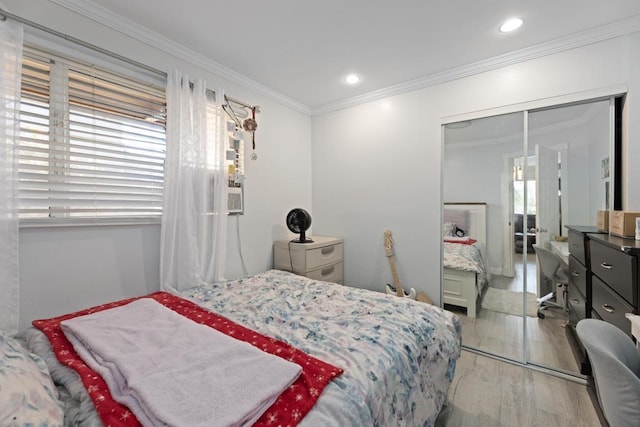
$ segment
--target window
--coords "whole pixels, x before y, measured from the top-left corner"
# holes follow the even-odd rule
[[[88,223],[159,220],[162,210],[163,177],[164,171],[166,115],[165,93],[163,88],[94,66],[25,47],[23,62],[19,152],[19,208],[21,223]]]
[[[524,181],[514,181],[514,213],[519,214],[524,214]],[[529,180],[526,181],[527,187],[527,215],[536,215],[536,181]]]
[[[525,201],[525,190],[524,171],[525,166],[524,157],[517,157],[513,159],[513,192],[514,214],[524,214]],[[535,215],[537,210],[536,205],[536,192],[535,169],[536,160],[535,156],[527,156],[527,179],[526,184],[527,204],[527,215]]]

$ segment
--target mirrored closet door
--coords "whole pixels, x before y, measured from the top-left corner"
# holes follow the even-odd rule
[[[446,308],[458,314],[462,322],[464,346],[520,362],[533,364],[576,375],[579,371],[566,331],[568,318],[564,288],[551,289],[541,267],[542,256],[535,253],[547,249],[564,262],[568,262],[567,225],[595,225],[595,213],[612,205],[613,182],[603,169],[613,155],[614,98],[606,98],[585,102],[456,122],[443,125],[443,301]]]
[[[508,241],[517,228],[508,222],[506,206],[514,203],[512,187],[514,168],[517,164],[520,180],[524,175],[523,149],[524,127],[524,112],[507,114],[444,125],[443,199],[445,206],[443,210],[443,233],[447,234],[447,223],[451,223],[461,238],[465,236],[478,242],[469,245],[444,235],[443,298],[447,308],[459,314],[463,327],[463,345],[520,361],[524,360],[523,332],[523,287],[525,283],[526,265],[523,261],[527,251],[527,239],[519,239],[517,248]],[[483,244],[482,226],[472,227],[468,220],[470,213],[468,207],[481,202],[485,207],[484,217],[473,223],[485,223],[486,235]],[[458,293],[468,293],[467,303],[469,307],[475,306],[475,313],[470,309],[461,309],[455,298]],[[466,271],[469,279],[465,282],[457,279],[460,270]],[[516,197],[521,209],[524,205],[524,194],[521,190]],[[520,230],[524,218],[521,211]]]

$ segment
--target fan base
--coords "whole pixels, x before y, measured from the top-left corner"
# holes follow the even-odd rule
[[[311,239],[306,238],[304,239],[294,239],[290,241],[293,243],[311,243],[315,242]]]

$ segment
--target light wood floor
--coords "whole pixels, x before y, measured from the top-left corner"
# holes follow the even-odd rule
[[[463,351],[461,357],[458,361],[453,381],[448,394],[449,402],[436,423],[439,427],[476,426],[516,426],[520,427],[587,426],[601,426],[585,385],[466,351]]]
[[[527,326],[527,358],[523,352],[523,317],[494,311],[478,307],[477,318],[467,318],[465,309],[461,309],[451,306],[445,307],[457,314],[461,320],[462,328],[463,344],[469,347],[492,353],[522,362],[526,361],[539,365],[566,372],[578,374],[579,370],[566,335],[565,324],[567,320],[567,313],[560,309],[549,309],[544,311],[546,319],[540,319],[536,317],[526,316]],[[492,278],[490,286],[522,293],[524,281],[522,277],[527,276],[527,287],[529,292],[536,292],[536,273],[535,254],[528,255],[526,273],[521,262],[515,264],[515,278],[496,276]]]
[[[523,350],[523,317],[483,309],[479,311],[476,318],[468,318],[464,312],[455,312],[461,320],[463,341],[465,346],[492,353],[521,362],[525,361]],[[527,355],[526,360],[531,363],[565,372],[579,374],[579,369],[568,340],[565,329],[566,315],[560,310],[546,310],[545,319],[527,316]]]

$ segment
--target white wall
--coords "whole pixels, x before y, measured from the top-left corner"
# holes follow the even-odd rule
[[[383,229],[393,229],[399,275],[404,284],[425,291],[435,302],[440,300],[442,147],[440,125],[445,117],[624,84],[628,85],[627,113],[629,130],[626,151],[627,177],[625,206],[640,208],[640,186],[631,187],[629,183],[640,182],[640,168],[631,171],[628,164],[637,164],[640,159],[640,145],[634,141],[640,135],[639,104],[633,93],[640,85],[640,35],[631,35],[560,53],[426,88],[315,117],[312,122],[313,208],[315,230],[321,234],[343,235],[345,239],[345,283],[364,288],[380,290],[390,277],[381,246]]]
[[[600,111],[588,124],[589,126],[585,138],[589,147],[590,158],[588,160],[588,167],[590,171],[595,172],[589,174],[591,192],[589,196],[590,204],[590,209],[588,210],[589,220],[588,224],[595,224],[596,220],[596,211],[605,209],[605,182],[612,183],[613,179],[612,169],[613,159],[610,158],[610,174],[609,178],[602,179],[601,168],[601,161],[611,155],[602,142],[609,139],[609,111],[606,107],[604,111]],[[613,190],[610,186],[609,203],[613,206]]]
[[[568,147],[566,159],[566,165],[561,166],[567,170],[566,182],[562,182],[562,197],[567,199],[567,214],[563,225],[595,225],[595,211],[590,215],[593,191],[591,177],[599,174],[599,168],[593,170],[589,159],[600,154],[589,151],[591,147],[588,141],[589,124],[585,126],[580,126],[560,134],[554,134],[559,143],[566,143]],[[605,133],[609,130],[609,123],[599,123],[605,127]],[[600,142],[601,145],[608,145],[608,138]],[[566,228],[561,234],[567,235]]]
[[[310,121],[309,117],[221,78],[205,70],[179,60],[169,55],[45,0],[4,0],[8,10],[20,16],[164,71],[177,67],[188,73],[191,78],[200,77],[206,79],[211,89],[223,88],[229,96],[262,106],[257,118],[259,126],[256,136],[258,161],[246,161],[245,215],[240,217],[240,230],[242,247],[249,274],[264,271],[272,266],[272,241],[285,235],[284,218],[290,208],[311,206],[310,137]],[[20,234],[21,313],[20,318],[21,327],[27,326],[32,319],[59,314],[126,297],[146,294],[159,289],[159,225],[140,226],[59,228],[22,228]],[[241,273],[237,247],[235,218],[231,218],[229,226],[227,277],[239,277]]]
[[[293,207],[312,208],[314,234],[345,236],[345,283],[378,291],[391,279],[381,245],[383,229],[393,229],[399,275],[404,284],[425,291],[438,303],[440,291],[441,162],[442,158],[440,127],[443,117],[627,83],[630,90],[625,111],[628,126],[625,149],[624,208],[640,210],[640,185],[640,168],[632,168],[640,159],[640,144],[632,143],[640,134],[640,102],[634,92],[640,84],[640,35],[635,34],[538,59],[316,117],[308,117],[250,91],[45,0],[3,0],[10,12],[163,70],[176,66],[192,75],[207,79],[211,88],[223,87],[230,95],[262,107],[257,135],[258,162],[247,162],[246,214],[240,218],[242,245],[250,274],[270,268],[272,240],[285,236],[284,215]],[[157,289],[159,226],[101,227],[76,229],[46,228],[21,229],[21,326],[25,326],[31,319],[85,307],[89,303],[116,299]],[[233,218],[230,224],[228,271],[230,278],[241,274],[236,252],[235,225]]]
[[[510,177],[510,171],[505,171],[505,156],[522,155],[524,139],[523,133],[507,141],[492,140],[478,130],[477,141],[451,144],[453,136],[446,136],[442,174],[443,202],[483,201],[487,203],[488,240],[487,252],[490,271],[495,274],[503,274],[505,225],[503,215],[508,197],[502,194]],[[604,202],[604,189],[601,174],[600,161],[609,154],[609,113],[608,100],[598,102],[598,112],[591,113],[585,122],[577,117],[573,120],[529,132],[529,154],[534,156],[536,144],[564,152],[563,165],[564,172],[562,199],[567,202],[563,214],[563,225],[595,225],[596,211],[601,209]],[[536,122],[537,111],[529,114],[529,123]],[[558,228],[549,230],[551,234],[558,234],[562,231]],[[519,115],[522,123],[522,113],[514,113]],[[562,233],[566,235],[567,231],[563,228]],[[544,110],[544,114],[549,114],[549,110]],[[494,119],[488,118],[481,121]]]
[[[504,183],[504,155],[523,152],[523,141],[521,136],[520,139],[494,144],[445,146],[444,153],[442,185],[443,185],[443,202],[487,202],[487,237],[487,253],[489,268],[493,274],[503,274],[504,246],[504,214],[508,197],[503,197]]]

